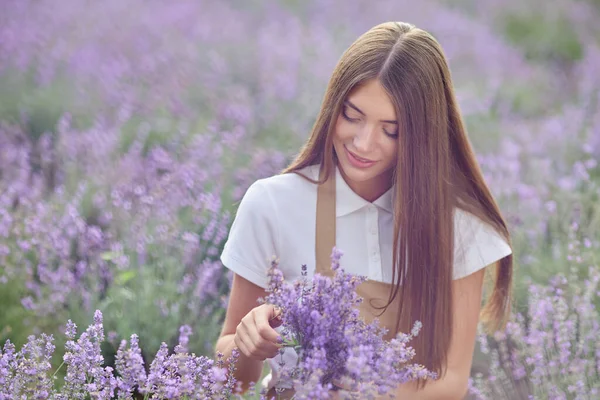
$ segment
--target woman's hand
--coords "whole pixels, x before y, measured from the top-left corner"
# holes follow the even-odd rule
[[[330,399],[335,400],[357,399],[358,397],[358,392],[353,392],[342,389],[337,389],[339,390],[333,391],[333,390],[329,392],[330,396]]]
[[[235,344],[243,355],[250,359],[262,361],[266,359],[275,357],[278,353],[280,348],[282,347],[279,334],[273,329],[281,325],[282,321],[280,315],[280,311],[276,306],[268,304],[264,304],[254,308],[243,317],[236,329],[234,340]]]
[[[374,387],[372,382],[368,383],[363,383],[360,390],[353,388],[355,382],[351,379],[347,378],[343,378],[339,380],[336,379],[331,382],[338,388],[336,391],[330,391],[331,399],[341,400],[344,399],[355,399],[360,398],[361,391],[367,391],[372,392],[373,395],[377,396],[377,392]]]
[[[349,399],[352,393],[356,396],[357,392],[352,392],[352,384],[351,380],[347,379],[334,379],[331,383],[337,387],[337,389],[330,391],[330,398],[337,400],[345,399]]]
[[[341,378],[343,379],[333,379],[332,384],[339,388],[344,390],[351,391],[353,383],[354,383],[352,380],[346,377]]]

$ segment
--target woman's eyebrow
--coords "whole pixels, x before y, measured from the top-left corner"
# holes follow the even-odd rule
[[[349,100],[345,100],[347,101],[344,101],[344,104],[352,108],[362,115],[365,116],[365,113],[361,110]],[[398,125],[398,122],[395,120],[380,120],[380,122],[394,124]]]

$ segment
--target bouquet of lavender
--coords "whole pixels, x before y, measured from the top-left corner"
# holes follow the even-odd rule
[[[334,249],[332,255],[332,268],[335,275],[331,278],[316,274],[309,282],[306,266],[302,266],[302,278],[292,283],[285,282],[277,260],[273,260],[269,272],[269,284],[266,298],[260,301],[278,306],[282,311],[283,328],[282,333],[284,347],[292,347],[298,354],[298,365],[283,365],[282,376],[293,379],[296,399],[315,398],[328,398],[327,392],[332,389],[335,382],[350,382],[351,390],[360,392],[362,398],[371,398],[376,394],[385,394],[400,384],[419,379],[435,379],[436,375],[420,365],[408,363],[415,355],[408,342],[419,333],[420,323],[416,322],[410,334],[399,333],[394,339],[387,341],[383,339],[386,330],[380,327],[377,320],[367,325],[359,316],[358,306],[362,300],[355,292],[356,287],[367,279],[362,276],[354,276],[345,272],[340,266],[341,251]]]

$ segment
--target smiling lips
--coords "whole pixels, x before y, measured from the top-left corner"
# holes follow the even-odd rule
[[[346,155],[351,165],[352,165],[357,168],[367,168],[375,164],[376,162],[377,161],[372,161],[358,156],[351,152],[344,146],[345,152],[346,150]]]

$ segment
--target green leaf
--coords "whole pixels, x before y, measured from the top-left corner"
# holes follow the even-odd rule
[[[133,270],[128,270],[120,272],[115,279],[115,283],[121,285],[125,284],[131,280],[136,277],[136,272]]]
[[[101,256],[102,260],[107,261],[111,261],[120,256],[120,253],[114,252],[105,252],[101,254]]]

